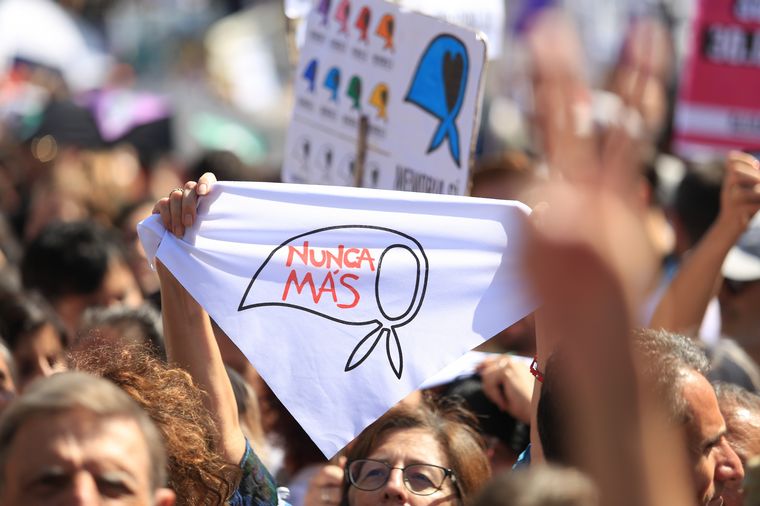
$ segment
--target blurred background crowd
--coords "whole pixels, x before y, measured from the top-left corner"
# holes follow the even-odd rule
[[[163,394],[141,404],[166,407],[169,418],[202,429],[199,437],[212,439],[214,416],[187,420],[184,402],[196,407],[204,403],[167,369],[161,317],[160,278],[147,264],[135,228],[171,190],[212,171],[219,180],[277,181],[292,100],[291,79],[297,56],[297,30],[307,1],[237,0],[0,0],[0,337],[0,402],[3,408],[36,379],[74,368],[110,378],[127,390],[163,390]],[[624,252],[600,250],[616,268],[632,326],[663,328],[690,336],[713,364],[708,379],[740,386],[740,394],[725,386],[719,400],[749,406],[738,431],[748,447],[740,456],[744,465],[760,451],[760,245],[760,221],[751,219],[759,205],[760,165],[749,155],[708,152],[686,159],[673,151],[674,110],[697,0],[508,0],[501,58],[489,62],[471,189],[472,196],[520,200],[533,207],[547,201],[562,210],[564,199],[543,185],[557,174],[597,195],[610,191],[631,209],[633,225],[613,213],[605,224],[559,220],[560,228],[608,233]],[[341,466],[325,467],[325,459],[226,335],[212,328],[231,383],[242,432],[280,484],[289,486],[291,504],[362,503],[353,496],[324,496],[346,484]],[[425,394],[462,398],[480,419],[479,429],[493,472],[509,469],[528,445],[536,405],[531,406],[534,377],[520,357],[537,357],[540,371],[547,365],[535,318],[530,315],[482,346],[494,355],[478,366],[476,374]],[[521,487],[546,491],[548,482],[577,493],[578,502],[506,502],[502,504],[593,504],[594,487],[585,478],[553,469],[515,485],[506,474],[481,504],[499,504],[504,495],[516,501]],[[169,443],[170,482],[186,504],[203,504],[191,485],[209,480],[192,473],[194,459],[176,449],[195,444],[181,439]],[[546,94],[559,91],[580,95],[602,147],[587,148],[585,135],[555,128],[573,97]],[[563,30],[531,30],[537,11],[558,5],[573,22],[579,36],[567,38]],[[573,250],[563,250],[556,240],[548,245],[555,254],[568,254],[567,276],[554,268],[557,298],[562,284],[581,290],[573,275]],[[373,440],[353,452],[363,459],[377,441]],[[619,119],[628,109],[636,111],[634,126]],[[397,415],[417,420],[401,406]],[[232,493],[219,492],[218,505]],[[723,413],[731,435],[730,412]],[[419,392],[408,405],[422,403]]]

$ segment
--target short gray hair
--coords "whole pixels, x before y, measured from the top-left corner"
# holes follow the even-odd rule
[[[760,396],[750,391],[739,385],[723,382],[718,382],[714,384],[715,391],[722,411],[724,406],[734,406],[746,409],[760,416]]]
[[[133,399],[111,382],[83,372],[64,372],[34,381],[0,416],[0,470],[5,468],[9,448],[16,434],[26,421],[36,416],[51,415],[77,409],[81,409],[102,417],[123,417],[136,422],[144,438],[150,458],[151,484],[153,491],[165,485],[167,477],[167,459],[160,433],[150,418]],[[0,472],[0,487],[4,486],[4,473]]]
[[[651,382],[670,419],[675,422],[684,423],[688,422],[692,415],[688,404],[683,394],[683,380],[690,371],[706,376],[709,370],[709,362],[705,354],[693,340],[685,336],[661,329],[639,329],[634,334],[634,348],[642,359],[640,363],[645,380]]]

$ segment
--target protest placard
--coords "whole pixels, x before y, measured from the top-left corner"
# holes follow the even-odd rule
[[[498,59],[501,55],[506,26],[506,8],[503,0],[470,0],[466,2],[459,0],[397,0],[396,3],[407,9],[414,10],[443,20],[449,23],[459,25],[482,32],[486,36],[487,46],[487,56],[489,60]],[[310,0],[285,0],[284,9],[286,16],[290,18],[301,18],[307,16],[315,4]],[[299,48],[304,40],[299,39]]]
[[[332,456],[384,412],[457,358],[531,312],[535,305],[518,265],[528,208],[521,203],[454,196],[308,185],[252,183],[219,183],[200,201],[197,223],[180,239],[165,231],[157,215],[140,224],[139,233],[149,258],[158,257],[236,344],[325,455]]]
[[[721,154],[730,149],[760,150],[760,96],[757,92],[760,87],[760,3],[755,0],[701,0],[698,4],[693,24],[688,59],[684,68],[676,109],[674,147],[679,154],[690,157],[706,154]]]
[[[485,59],[485,42],[478,33],[417,13],[402,10],[399,6],[379,0],[321,0],[308,16],[305,44],[302,49],[294,80],[295,105],[287,136],[282,175],[283,182],[312,183],[391,189],[446,194],[466,194],[471,150],[476,132],[482,92],[481,80]],[[356,159],[362,117],[367,120],[365,157]]]

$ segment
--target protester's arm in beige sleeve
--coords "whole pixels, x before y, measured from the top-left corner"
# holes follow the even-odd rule
[[[722,281],[721,268],[725,258],[731,248],[743,233],[752,217],[760,208],[760,166],[757,159],[744,153],[731,152],[726,163],[726,171],[721,192],[721,210],[719,216],[704,236],[688,255],[658,305],[650,324],[651,328],[662,328],[695,336],[710,300],[717,292]]]

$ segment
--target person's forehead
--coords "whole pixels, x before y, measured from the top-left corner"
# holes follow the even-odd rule
[[[733,405],[724,413],[728,431],[729,442],[744,463],[753,456],[760,455],[760,414],[743,406]]]
[[[448,467],[448,461],[444,451],[432,432],[425,428],[401,428],[387,431],[382,434],[367,457],[391,461],[395,460],[403,461],[405,465],[413,463],[428,463]]]
[[[730,431],[732,427],[751,427],[760,432],[760,412],[742,405],[735,403],[725,408],[724,417],[729,428]]]
[[[102,417],[82,409],[74,409],[55,413],[47,413],[35,415],[25,420],[19,428],[11,443],[10,452],[18,456],[25,456],[22,468],[48,465],[53,462],[68,463],[72,465],[104,465],[118,468],[140,478],[147,478],[150,471],[150,455],[147,443],[136,421],[125,416],[114,416]]]
[[[21,353],[59,351],[63,350],[62,338],[57,329],[50,323],[45,323],[38,328],[24,337],[18,344],[15,349],[16,352]]]
[[[705,440],[717,437],[725,430],[725,424],[719,408],[717,399],[713,387],[704,376],[695,371],[689,371],[682,378],[682,391],[690,412],[689,431],[693,436]]]
[[[109,261],[107,270],[102,282],[101,288],[117,289],[124,285],[130,286],[134,283],[134,278],[126,261],[118,257],[114,257]]]

